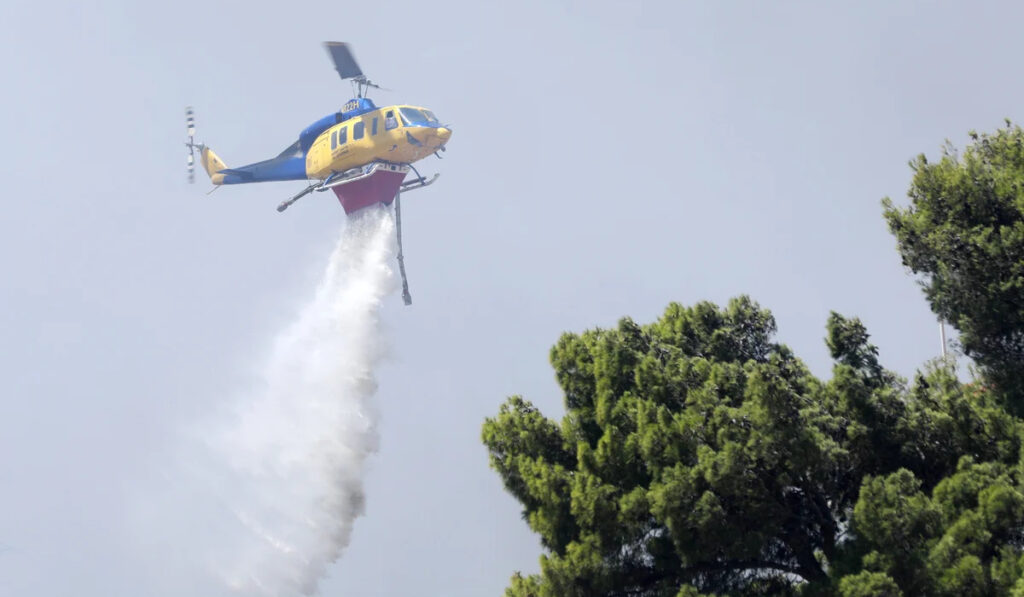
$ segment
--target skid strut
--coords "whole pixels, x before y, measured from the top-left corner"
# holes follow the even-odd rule
[[[409,290],[407,278],[404,264],[404,260],[402,246],[400,209],[400,198],[401,192],[399,191],[396,195],[394,200],[395,208],[398,251],[397,258],[399,265],[400,274],[402,279],[402,286],[403,292],[402,297],[405,305],[411,305],[412,299]]]

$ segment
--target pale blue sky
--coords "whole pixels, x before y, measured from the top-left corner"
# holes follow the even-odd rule
[[[670,302],[718,301],[746,292],[777,315],[780,336],[821,376],[830,372],[822,328],[830,309],[863,318],[887,366],[906,376],[938,352],[936,322],[900,261],[880,214],[883,195],[903,202],[914,154],[936,155],[946,137],[962,146],[969,129],[990,130],[1020,115],[1023,5],[1015,2],[534,2],[28,2],[8,0],[0,10],[2,160],[7,188],[0,229],[0,536],[0,595],[165,595],[180,587],[141,572],[122,540],[127,497],[137,480],[153,472],[181,424],[215,408],[245,379],[272,336],[309,296],[345,216],[331,194],[317,194],[279,215],[273,207],[302,187],[283,183],[227,188],[207,197],[208,183],[185,184],[183,107],[196,106],[199,136],[232,165],[270,157],[294,141],[301,129],[349,99],[319,43],[325,40],[351,41],[366,73],[395,92],[373,94],[377,101],[429,106],[455,130],[445,159],[423,166],[444,176],[403,203],[405,245],[414,305],[406,309],[396,294],[383,309],[393,355],[380,373],[381,447],[370,468],[366,516],[357,522],[352,543],[323,586],[323,595],[500,595],[514,570],[536,571],[540,547],[488,466],[479,426],[509,394],[522,393],[553,417],[562,411],[546,353],[562,331],[612,325],[623,315],[650,322]],[[193,587],[195,595],[220,595],[216,587]]]

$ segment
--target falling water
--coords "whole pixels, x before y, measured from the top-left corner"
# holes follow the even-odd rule
[[[378,317],[383,298],[397,287],[391,266],[394,256],[394,216],[384,208],[368,208],[348,220],[312,300],[277,338],[255,389],[238,397],[231,417],[201,426],[179,472],[167,479],[175,485],[170,514],[153,505],[146,516],[165,516],[179,538],[164,546],[167,567],[168,584],[206,594],[214,592],[282,597],[314,594],[320,579],[349,542],[354,521],[364,510],[363,474],[368,456],[376,450],[378,440],[372,398],[376,389],[375,370],[386,348]],[[210,579],[218,579],[221,589],[206,586]],[[205,579],[184,582],[180,574]]]

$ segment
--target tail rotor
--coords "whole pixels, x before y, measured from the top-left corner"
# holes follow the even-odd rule
[[[186,144],[189,151],[187,158],[188,183],[194,183],[194,166],[195,162],[194,153],[197,148],[201,149],[201,145],[194,143],[195,127],[194,114],[191,106],[186,107],[186,118],[187,134],[188,140]]]

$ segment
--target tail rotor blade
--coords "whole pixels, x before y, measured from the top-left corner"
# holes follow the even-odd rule
[[[186,123],[188,140],[187,144],[189,151],[187,158],[187,163],[188,179],[189,183],[194,183],[194,146],[195,125],[193,109],[190,106],[186,108]]]

